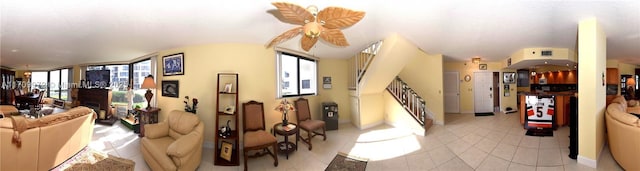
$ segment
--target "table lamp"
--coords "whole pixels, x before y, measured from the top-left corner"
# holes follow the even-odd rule
[[[142,89],[147,89],[147,92],[145,93],[145,97],[148,103],[147,109],[151,107],[150,102],[153,96],[150,89],[154,89],[156,88],[156,84],[155,83],[154,78],[152,75],[148,75],[144,80],[141,86]]]

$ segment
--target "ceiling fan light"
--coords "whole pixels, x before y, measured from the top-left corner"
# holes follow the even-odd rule
[[[321,32],[321,28],[319,24],[320,23],[315,22],[311,22],[306,24],[305,25],[303,28],[304,35],[311,38],[315,38],[319,36]]]

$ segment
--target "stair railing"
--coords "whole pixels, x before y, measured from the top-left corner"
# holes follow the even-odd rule
[[[396,99],[403,107],[420,125],[425,126],[426,129],[431,126],[433,117],[431,112],[426,108],[426,104],[425,100],[421,97],[403,81],[397,76],[389,85],[387,89]],[[427,126],[424,125],[427,121]]]

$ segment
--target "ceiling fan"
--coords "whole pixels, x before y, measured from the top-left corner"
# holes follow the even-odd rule
[[[345,47],[349,45],[344,35],[340,29],[351,26],[359,21],[363,18],[365,13],[360,11],[355,11],[340,7],[328,7],[319,12],[316,6],[310,6],[306,9],[300,6],[294,4],[283,2],[275,2],[271,3],[280,11],[286,22],[301,25],[301,26],[289,30],[274,38],[266,47],[271,47],[276,44],[283,42],[296,36],[302,32],[301,46],[305,51],[309,51],[310,49],[318,40],[320,38],[327,42],[341,47]]]

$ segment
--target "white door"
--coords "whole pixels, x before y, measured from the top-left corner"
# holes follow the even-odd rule
[[[472,80],[474,81],[474,109],[476,113],[493,112],[493,76],[492,72],[475,72]]]
[[[458,72],[444,72],[444,98],[445,113],[460,113],[459,106],[460,108],[460,101],[459,84],[460,80]]]

